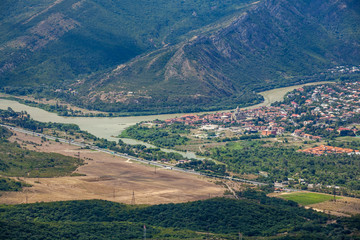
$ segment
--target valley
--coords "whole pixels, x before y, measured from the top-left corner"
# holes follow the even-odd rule
[[[160,239],[254,240],[258,239],[289,240],[316,239],[321,240],[360,239],[360,2],[356,0],[180,0],[174,1],[156,0],[1,0],[0,8],[0,239],[26,240],[31,239],[123,240]]]
[[[72,117],[56,116],[58,115],[35,107],[27,106],[26,104],[22,104],[16,101],[0,98],[0,109],[6,110],[9,107],[16,111],[25,111],[30,114],[33,119],[38,121],[45,122],[72,123],[78,125],[83,130],[93,134],[98,137],[105,138],[109,140],[114,140],[113,136],[117,136],[126,128],[142,121],[151,121],[157,119],[164,120],[181,116],[182,113],[140,116],[118,117]],[[330,82],[317,82],[313,83],[310,83],[275,89],[258,93],[263,96],[265,100],[260,104],[248,107],[243,109],[249,109],[263,106],[267,106],[277,101],[282,100],[285,94],[299,87],[315,85],[327,83],[332,83]],[[207,112],[201,112],[196,114],[202,114]],[[226,112],[230,111],[230,109],[225,111]],[[218,112],[224,112],[222,111],[215,111]]]
[[[319,84],[330,84],[330,86],[336,86],[336,84],[331,82],[321,82],[323,83],[305,84],[307,85],[296,86],[269,91],[262,93],[261,94],[268,100],[264,102],[260,108],[263,108],[272,104],[279,104],[278,101],[284,101],[284,97],[286,94],[286,98],[288,98],[287,94],[292,94],[291,91],[298,91],[298,89],[306,88],[306,87],[310,88],[314,88],[313,84],[314,85],[318,85],[320,87],[316,87],[320,89],[323,87]],[[109,160],[110,159],[114,160],[114,162],[109,161],[108,164],[103,161],[98,161],[99,167],[97,168],[101,169],[101,171],[96,173],[95,177],[93,177],[93,179],[97,179],[99,180],[90,181],[91,183],[100,181],[100,182],[104,181],[107,184],[111,182],[112,182],[112,177],[107,174],[105,174],[106,172],[111,173],[111,170],[123,168],[122,165],[117,166],[116,164],[121,164],[119,163],[125,160],[118,161],[117,156],[115,161],[114,157],[116,156],[110,156]],[[196,148],[192,148],[192,145],[188,145],[185,149],[191,149],[194,151],[198,152],[198,154],[203,155],[205,150],[207,152],[212,150],[212,149],[226,146],[226,147],[230,146],[229,143],[225,144],[226,143],[222,144],[221,142],[217,141],[217,143],[212,141],[208,139],[209,140],[203,141],[201,141],[194,146]],[[81,176],[79,177],[64,178],[64,183],[65,185],[69,184],[71,191],[69,191],[69,197],[70,195],[69,199],[78,199],[77,197],[72,194],[70,194],[70,192],[73,192],[72,189],[78,189],[82,196],[86,196],[86,194],[84,194],[83,189],[81,190],[76,182],[79,181],[84,181],[84,177]],[[246,171],[239,175],[240,178],[244,178],[249,180],[258,179],[259,177],[256,172],[246,172]],[[77,150],[79,151],[83,151],[85,152],[80,155],[86,156],[84,159],[92,159],[97,158],[98,153],[86,150]],[[68,155],[76,155],[76,148],[72,149],[73,150],[67,148],[70,147],[66,144],[64,144],[61,151],[64,151],[63,154]],[[97,191],[93,190],[91,190],[95,192],[93,193],[92,193],[88,196],[90,199],[95,196],[100,196],[105,194],[100,192],[104,189],[106,189],[104,187],[100,187],[98,188],[102,190],[98,193]],[[85,166],[78,169],[82,171],[80,171],[76,173],[88,175],[89,174],[86,170],[88,166]],[[243,109],[240,110],[242,111],[257,111],[258,108],[259,110],[259,106],[252,106],[254,107]],[[125,178],[121,178],[117,180],[119,181],[115,181],[114,186],[115,186],[121,182],[126,182],[127,177]],[[49,149],[44,148],[44,149],[40,151],[58,151],[60,150],[55,150],[51,148]],[[174,162],[176,164],[178,160],[175,161],[173,160],[169,162],[170,166],[174,166]],[[124,202],[129,201],[124,199],[125,198],[119,196],[120,202]],[[138,188],[130,185],[126,187],[127,191],[129,191],[129,188],[134,188],[138,189]],[[91,165],[95,163],[97,161],[88,161],[87,163]],[[168,142],[168,137],[164,137],[162,141]],[[171,117],[174,115],[161,115],[159,116],[166,117]],[[60,117],[58,118],[72,120],[75,118],[68,118]],[[93,118],[88,119],[84,118],[79,118],[77,119],[84,120],[92,120]],[[115,120],[124,119],[128,119],[126,118],[112,118],[111,119]],[[177,201],[172,197],[171,196],[169,202],[173,201]],[[66,181],[70,181],[71,178],[71,181],[75,181],[72,185]],[[162,147],[168,148],[172,148],[175,146],[164,146]],[[211,195],[210,191],[200,196],[205,196],[209,193]],[[240,150],[241,148],[240,144],[237,148],[234,144],[234,146],[235,150],[239,147]],[[132,161],[126,160],[125,163],[129,164]],[[55,187],[51,185],[55,182],[51,183],[46,184],[52,187]],[[122,175],[121,173],[116,173],[115,175],[117,176]],[[46,194],[43,196],[38,196],[39,198],[40,199],[47,195]],[[210,114],[210,115],[215,113],[199,113],[202,114]],[[187,160],[180,160],[185,163],[189,161]],[[259,181],[264,181],[266,182],[268,180],[260,178],[261,179],[263,179]],[[236,172],[233,171],[231,174],[237,175]],[[29,182],[34,182],[37,180],[35,179],[34,179]],[[109,164],[109,168],[108,168],[104,166]],[[147,181],[152,182],[153,180],[148,179]],[[216,159],[216,156],[212,156],[213,159]],[[155,190],[151,190],[150,192],[156,192]],[[40,116],[39,113],[36,117],[38,118]],[[93,155],[90,157],[86,155],[88,155],[89,154]],[[49,191],[45,189],[44,189],[41,191]],[[108,196],[105,196],[105,199],[108,199]],[[105,165],[100,168],[101,164]],[[107,194],[104,195],[109,195],[111,196],[111,193]],[[14,102],[12,102],[16,105],[18,103]],[[220,164],[221,160],[216,164]],[[150,168],[150,172],[154,170]],[[196,169],[202,171],[203,169],[199,168],[201,169]],[[143,188],[139,186],[139,190]],[[6,102],[8,100],[1,100]],[[48,181],[52,182],[49,180],[45,180],[43,181]],[[155,199],[156,199],[155,195],[157,195],[155,193],[154,198]],[[23,105],[21,106],[26,107],[27,106]],[[90,175],[94,173],[90,172]],[[221,191],[224,191],[223,187]],[[140,191],[140,195],[142,195],[141,191]],[[18,193],[13,196],[17,196]],[[142,196],[138,198],[142,199]],[[145,196],[144,199],[148,199]],[[148,116],[151,117],[156,117],[154,116]],[[116,138],[111,138],[113,139],[108,139],[111,140]],[[208,143],[204,143],[207,141],[208,141]],[[113,164],[116,162],[115,166]],[[136,172],[134,168],[134,173]],[[94,188],[90,187],[88,187],[92,189]],[[40,111],[42,110],[36,109]],[[46,114],[50,114],[52,113],[48,113]],[[224,113],[222,114],[226,114],[228,113]],[[32,140],[29,142],[33,142]],[[60,146],[58,142],[58,146]],[[158,171],[162,171],[160,170],[158,169]],[[165,182],[167,181],[169,180],[165,180]],[[277,186],[275,183],[275,187]],[[143,200],[139,200],[140,202]],[[51,115],[55,116],[54,114]],[[276,142],[276,138],[275,141],[273,142]],[[223,173],[219,174],[222,175]],[[111,200],[111,197],[110,198],[109,200]],[[16,199],[16,197],[13,198]],[[36,199],[36,197],[33,198]],[[61,199],[61,197],[58,198]],[[66,197],[63,198],[66,199]],[[33,108],[28,108],[31,109]],[[145,118],[147,117],[146,115]],[[32,136],[27,136],[30,137]],[[103,178],[104,180],[101,179]],[[315,184],[310,184],[313,185]],[[11,201],[13,200],[8,200]],[[183,167],[185,166],[186,164]]]

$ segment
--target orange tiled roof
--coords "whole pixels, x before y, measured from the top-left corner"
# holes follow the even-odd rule
[[[301,150],[298,151],[301,152],[308,153],[310,154],[321,155],[329,153],[346,153],[359,152],[359,150],[355,150],[347,148],[344,148],[329,146],[322,145],[317,147]]]

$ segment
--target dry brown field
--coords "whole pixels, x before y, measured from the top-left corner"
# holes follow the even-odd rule
[[[133,162],[126,159],[103,153],[86,149],[79,149],[78,147],[62,143],[48,141],[41,143],[41,138],[16,132],[16,136],[11,136],[10,141],[16,141],[31,150],[46,152],[54,152],[69,156],[76,156],[80,151],[80,157],[86,162],[75,171],[86,176],[73,176],[53,178],[20,178],[34,186],[26,188],[21,192],[6,192],[0,198],[0,203],[10,204],[57,201],[93,199],[100,199],[131,204],[135,198],[135,204],[150,204],[173,203],[192,201],[204,199],[216,196],[222,196],[225,190],[224,186],[215,184],[215,180],[194,175],[182,173],[167,169],[156,169],[156,174],[154,167]],[[32,142],[43,145],[38,147],[32,144],[24,145],[22,141]]]
[[[309,205],[307,206],[310,208],[314,208],[312,209],[323,211],[323,212],[338,216],[349,216],[353,215],[360,214],[360,199],[356,198],[346,197],[341,197],[341,199],[337,199],[336,201],[328,201],[320,203]]]

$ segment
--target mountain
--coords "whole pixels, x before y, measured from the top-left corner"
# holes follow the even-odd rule
[[[127,61],[142,53],[181,41],[181,37],[188,32],[201,27],[233,13],[249,0],[242,0],[223,2],[218,0],[209,2],[204,0],[190,1],[152,1],[142,0],[134,1],[126,0],[122,1],[104,0],[56,0],[15,1],[5,0],[0,2],[0,60],[0,71],[3,81],[10,85],[26,85],[35,86],[41,83],[54,83],[65,80],[73,81],[80,76],[102,70]]]
[[[38,0],[29,3],[6,1],[2,3],[0,49],[0,66],[1,86],[10,89],[27,86],[32,90],[51,97],[58,97],[87,108],[117,112],[145,112],[154,113],[207,110],[233,107],[242,104],[252,104],[262,99],[254,92],[277,87],[332,78],[327,69],[341,65],[360,65],[360,3],[355,0],[301,0],[297,1],[279,0],[263,0],[255,2],[242,0],[226,1],[154,1],[97,1],[93,0],[69,1],[59,0],[52,2]]]

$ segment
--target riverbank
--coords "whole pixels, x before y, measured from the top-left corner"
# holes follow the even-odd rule
[[[143,121],[152,121],[156,119],[163,120],[178,117],[184,115],[184,113],[141,116],[117,117],[71,117],[59,116],[54,113],[48,112],[42,109],[28,106],[12,100],[0,99],[0,109],[7,109],[10,107],[16,112],[26,111],[34,120],[42,122],[70,123],[78,125],[80,129],[88,132],[100,138],[104,138],[111,141],[118,141],[118,138],[114,137],[120,135],[122,131],[131,126]],[[304,86],[330,83],[332,82],[314,82],[316,83],[311,83],[276,89],[258,93],[264,96],[265,101],[263,103],[248,107],[246,109],[256,108],[262,106],[267,106],[274,102],[279,101],[289,92],[293,90]],[[152,145],[135,139],[122,138],[123,141],[128,144],[142,144],[148,147],[156,147]],[[168,152],[176,152],[188,158],[195,158],[196,156],[194,152],[181,152],[162,148],[163,151]],[[202,112],[193,114],[202,114],[209,113],[211,112]],[[228,112],[231,110],[225,110],[223,111],[216,111],[219,112]]]
[[[109,140],[118,140],[112,136],[117,136],[126,128],[142,121],[152,121],[156,119],[163,120],[180,116],[185,113],[140,116],[118,117],[93,117],[89,118],[83,117],[69,117],[59,116],[56,114],[37,108],[25,105],[12,100],[0,99],[0,109],[6,109],[10,107],[15,111],[25,111],[30,114],[33,119],[38,121],[45,122],[71,123],[76,124],[83,130],[101,138],[105,138]],[[259,93],[263,96],[265,100],[263,103],[248,107],[246,109],[254,108],[262,106],[267,106],[276,101],[280,101],[284,97],[286,93],[306,85],[316,85],[330,83],[332,82],[317,82],[270,90]],[[222,111],[215,111],[218,112],[228,112],[231,110],[224,110]],[[203,114],[209,112],[201,112],[193,114]]]
[[[58,99],[54,99],[40,98],[38,99],[31,96],[16,96],[4,93],[0,93],[0,99],[4,99],[9,100],[16,101],[27,106],[39,108],[49,112],[57,114],[58,116],[73,117],[119,117],[142,116],[149,116],[154,115],[153,113],[138,112],[122,113],[111,113],[81,108]],[[288,92],[293,90],[297,87],[305,86],[310,85],[316,85],[324,83],[333,83],[328,81],[326,82],[318,82],[308,83],[300,85],[296,85],[288,87],[284,87],[261,92],[257,93],[264,98],[263,102],[253,105],[245,107],[239,106],[243,109],[250,109],[256,107],[265,106],[269,106],[273,102],[277,101],[281,101],[284,95]],[[196,114],[208,112],[226,112],[232,109],[218,109],[218,110],[193,113]],[[184,114],[187,112],[179,113],[174,113],[170,112],[170,113],[159,114],[155,114],[156,115],[179,114]]]

